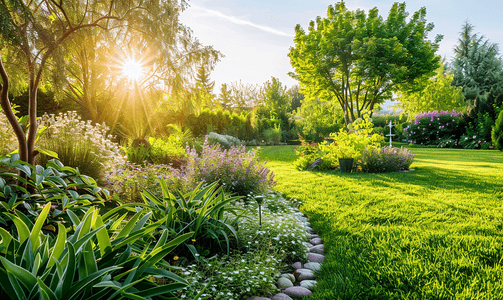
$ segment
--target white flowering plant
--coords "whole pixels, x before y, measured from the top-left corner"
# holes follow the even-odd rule
[[[245,248],[245,251],[255,251],[261,249],[271,254],[276,253],[279,259],[288,263],[292,263],[300,258],[305,259],[308,249],[304,246],[303,242],[308,240],[309,235],[306,231],[303,223],[298,220],[294,213],[294,209],[289,201],[274,193],[268,193],[264,199],[262,213],[262,223],[260,227],[257,204],[252,202],[242,203],[250,212],[256,211],[256,213],[249,213],[246,218],[242,218],[239,224],[238,237],[241,247]]]
[[[201,259],[195,264],[189,265],[181,271],[180,275],[188,281],[190,285],[175,293],[179,299],[202,299],[200,300],[215,299],[238,300],[251,296],[259,294],[270,294],[278,291],[274,283],[280,274],[281,261],[274,256],[266,252],[256,251],[229,257],[214,257],[211,259]]]
[[[78,168],[81,173],[92,177],[101,182],[104,178],[106,172],[112,170],[116,167],[123,165],[126,161],[124,156],[122,155],[118,144],[112,141],[112,136],[108,134],[108,129],[105,124],[91,124],[91,121],[84,121],[78,116],[76,112],[67,112],[56,115],[52,114],[46,114],[40,118],[40,122],[41,126],[47,127],[45,131],[40,138],[37,144],[41,148],[53,151],[58,154],[58,158],[64,165]],[[37,164],[44,165],[52,158],[47,155],[41,154],[36,157]]]

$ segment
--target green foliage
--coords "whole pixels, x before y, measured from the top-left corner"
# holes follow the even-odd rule
[[[503,151],[503,109],[499,114],[491,133],[492,141],[493,144],[495,148],[501,151]]]
[[[291,123],[288,115],[291,110],[290,103],[290,97],[285,86],[282,85],[278,78],[272,77],[272,80],[264,83],[263,92],[264,90],[263,103],[257,107],[256,114],[257,119],[262,120],[268,120],[275,126],[258,126],[259,133],[265,137],[269,136],[272,138],[276,138],[276,136],[272,137],[273,131],[268,129],[274,129],[279,132],[279,127],[288,132],[291,128]],[[279,140],[268,140],[276,144],[279,143],[281,139],[281,133],[279,136]]]
[[[58,224],[58,232],[56,240],[40,231],[50,211],[50,205],[46,205],[34,223],[27,223],[20,213],[9,215],[16,225],[18,236],[13,236],[1,228],[2,242],[0,246],[1,251],[0,282],[1,287],[0,296],[4,299],[30,299],[36,294],[42,299],[77,299],[91,297],[95,299],[117,299],[133,296],[137,299],[144,299],[158,295],[172,296],[172,292],[186,286],[188,282],[168,271],[155,268],[161,259],[189,237],[191,233],[180,236],[170,241],[166,240],[168,232],[164,231],[156,245],[137,248],[133,246],[141,239],[146,237],[164,221],[145,226],[148,217],[141,220],[134,216],[124,227],[119,227],[121,221],[110,220],[100,216],[98,210],[89,209],[81,219],[69,212],[73,225],[73,234],[68,235],[63,225]],[[153,275],[175,281],[160,287],[147,279]]]
[[[295,120],[295,124],[305,138],[310,141],[319,142],[323,141],[324,138],[329,136],[333,132],[337,132],[342,128],[344,123],[342,110],[333,102],[324,101],[318,98],[314,99],[307,98],[302,101],[302,106],[298,108]]]
[[[112,170],[117,166],[124,164],[125,160],[119,150],[118,144],[112,142],[106,126],[97,124],[92,125],[90,121],[82,121],[76,112],[65,112],[67,113],[56,115],[44,115],[41,119],[41,124],[47,128],[38,141],[37,145],[42,148],[53,151],[58,154],[58,158],[64,165],[75,168],[78,168],[81,173],[97,179],[98,180],[103,180],[105,173]],[[52,157],[45,154],[39,154],[36,159],[36,162],[41,165],[45,165]]]
[[[281,142],[281,131],[282,133],[280,126],[276,126],[273,128],[269,128],[263,131],[262,135],[264,136],[264,140],[269,144],[275,145],[279,145]]]
[[[467,21],[463,24],[458,43],[454,48],[455,56],[453,62],[453,70],[454,76],[453,85],[463,87],[463,93],[468,100],[475,100],[478,96],[490,91],[497,85],[502,85],[503,73],[502,62],[499,54],[498,45],[489,41],[485,37],[474,32],[474,26]]]
[[[309,217],[311,225],[321,236],[325,243],[325,258],[322,270],[318,273],[316,292],[309,298],[318,300],[335,299],[493,299],[503,297],[503,283],[499,277],[503,270],[500,260],[503,255],[501,231],[503,212],[495,208],[501,206],[503,183],[503,153],[494,151],[475,151],[459,149],[414,149],[414,172],[373,174],[361,173],[343,174],[336,172],[323,172],[309,173],[297,171],[291,164],[295,153],[289,146],[261,147],[260,157],[269,160],[268,166],[275,172],[278,183],[274,188],[288,197],[295,197],[302,202],[301,208]]]
[[[187,156],[185,149],[184,140],[179,136],[175,135],[171,135],[166,139],[150,137],[149,142],[151,148],[150,151],[150,162],[156,165],[169,165],[175,168],[179,168],[185,164],[185,159]]]
[[[183,194],[176,190],[174,194],[169,191],[165,182],[160,180],[160,184],[162,191],[162,197],[157,197],[153,194],[145,190],[142,194],[143,199],[148,208],[152,210],[152,219],[156,222],[159,220],[165,220],[162,227],[167,229],[171,235],[177,236],[183,233],[192,232],[192,243],[188,246],[197,261],[200,255],[213,255],[225,249],[228,256],[232,244],[236,244],[237,240],[236,228],[238,211],[230,204],[239,198],[233,197],[227,197],[222,189],[222,187],[218,188],[218,183],[213,183],[205,187],[199,186],[187,194]],[[231,213],[235,217],[230,217],[227,213]]]
[[[83,175],[76,169],[64,165],[57,160],[48,161],[46,168],[39,166],[32,166],[20,160],[18,154],[13,154],[9,157],[3,157],[0,161],[0,223],[7,225],[5,215],[14,213],[19,210],[27,212],[32,219],[39,216],[41,207],[49,202],[52,209],[49,219],[52,224],[63,221],[69,221],[65,211],[71,211],[80,215],[91,207],[102,203],[110,196],[107,190],[99,188],[95,180],[89,176]]]
[[[399,105],[409,117],[411,119],[422,112],[429,111],[443,111],[459,110],[465,105],[464,100],[464,96],[462,92],[462,87],[452,85],[454,77],[454,74],[447,71],[447,74],[443,63],[434,76],[429,78],[425,77],[416,79],[412,87],[404,88],[399,99]]]
[[[162,191],[158,182],[159,179],[168,180],[176,187],[182,187],[171,181],[172,177],[172,169],[165,165],[157,165],[145,164],[144,166],[130,163],[129,162],[118,168],[107,176],[107,181],[110,186],[111,191],[117,193],[122,202],[129,203],[134,202],[139,203],[143,202],[141,194],[142,190],[146,189],[157,195],[161,195]]]
[[[251,121],[252,115],[249,113],[244,112],[240,114],[234,112],[232,113],[227,110],[203,110],[200,115],[190,114],[184,124],[186,128],[190,130],[195,137],[203,136],[211,132],[215,132],[219,134],[226,134],[234,136],[242,140],[251,140],[255,138],[256,133]]]
[[[414,79],[430,74],[438,67],[439,57],[435,56],[440,36],[433,42],[427,41],[427,36],[434,26],[425,22],[426,9],[422,8],[409,17],[405,9],[405,3],[394,3],[386,19],[379,16],[377,8],[371,9],[367,14],[362,10],[348,11],[344,2],[338,2],[333,6],[329,6],[326,18],[319,18],[310,22],[307,34],[298,24],[295,29],[296,33],[294,40],[295,46],[290,49],[289,57],[296,74],[291,75],[299,80],[302,87],[301,92],[308,98],[330,102],[340,106],[344,113],[346,125],[351,123],[366,111],[372,111],[387,99],[391,98],[392,92],[397,90],[401,84],[412,83]]]
[[[312,163],[317,159],[323,157],[323,154],[320,149],[319,145],[313,142],[309,143],[299,134],[299,140],[301,144],[297,147],[293,147],[295,150],[298,157],[294,162],[294,166],[295,166],[297,170],[307,170]],[[318,169],[323,170],[332,168],[330,160],[324,159],[322,164],[318,166]]]
[[[373,124],[366,118],[356,120],[350,127],[348,132],[342,128],[338,133],[333,133],[329,136],[333,139],[333,142],[329,144],[324,143],[320,145],[321,150],[326,153],[325,158],[331,160],[332,165],[336,165],[337,158],[353,158],[357,162],[361,159],[363,152],[368,149],[374,147],[379,147],[384,138],[383,136],[377,134],[373,134]]]

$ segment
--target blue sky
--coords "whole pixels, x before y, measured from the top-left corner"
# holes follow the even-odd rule
[[[210,77],[216,82],[214,91],[218,93],[221,84],[240,80],[245,83],[262,84],[273,76],[279,78],[282,83],[290,87],[297,82],[286,74],[292,70],[287,55],[293,43],[294,29],[298,23],[306,30],[309,22],[318,16],[325,17],[328,6],[336,3],[336,1],[314,0],[291,0],[285,1],[267,0],[189,0],[190,7],[181,15],[182,23],[190,27],[198,39],[205,45],[213,45],[215,49],[221,51],[225,56],[216,66]],[[478,1],[456,0],[423,0],[423,1],[407,1],[407,11],[411,14],[424,6],[427,10],[427,21],[434,23],[435,28],[428,37],[432,41],[438,33],[444,35],[438,53],[450,61],[453,55],[452,47],[457,43],[462,24],[468,19],[475,27],[475,31],[484,35],[491,41],[503,47],[503,0],[482,0]],[[351,10],[362,9],[366,11],[374,7],[378,8],[381,16],[386,17],[394,1],[382,0],[355,0],[346,2],[346,6]]]

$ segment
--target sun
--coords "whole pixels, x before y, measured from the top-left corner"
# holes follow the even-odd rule
[[[123,63],[122,67],[122,71],[125,76],[126,76],[131,80],[137,81],[143,74],[143,67],[141,63],[132,59],[128,59]]]

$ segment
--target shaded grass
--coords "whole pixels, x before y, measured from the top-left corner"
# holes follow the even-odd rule
[[[308,215],[313,226],[325,241],[326,261],[320,273],[318,285],[311,299],[503,299],[503,208],[502,204],[503,198],[503,152],[448,149],[413,149],[417,157],[411,167],[416,171],[376,174],[296,171],[292,163],[296,157],[291,146],[263,147],[260,151],[261,157],[270,161],[266,166],[276,173],[277,182],[276,189],[289,197],[296,198],[304,202],[300,209]]]

